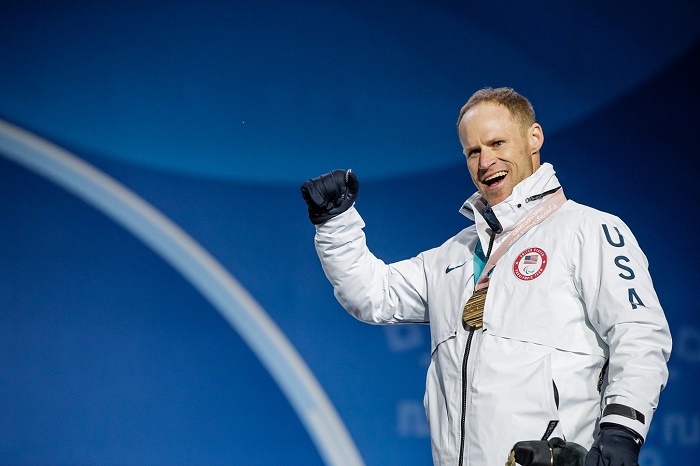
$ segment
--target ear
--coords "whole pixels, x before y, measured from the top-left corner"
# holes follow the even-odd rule
[[[544,142],[544,136],[542,128],[538,123],[534,123],[530,128],[528,134],[529,141],[533,166],[537,169],[540,165],[540,150]]]
[[[534,123],[530,128],[528,133],[529,141],[531,148],[531,153],[539,152],[544,142],[544,136],[542,128],[538,123]]]

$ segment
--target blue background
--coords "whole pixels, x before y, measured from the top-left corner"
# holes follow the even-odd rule
[[[293,2],[140,1],[4,1],[0,3],[0,117],[63,146],[117,179],[171,218],[216,257],[258,301],[296,347],[333,402],[368,465],[430,464],[430,446],[421,402],[429,356],[429,333],[424,326],[377,327],[356,322],[338,305],[318,263],[299,185],[306,179],[336,168],[353,167],[362,182],[358,204],[373,253],[387,261],[401,260],[436,245],[470,224],[456,210],[473,191],[454,128],[459,108],[478,87],[509,85],[530,98],[547,135],[542,158],[554,164],[569,198],[618,215],[633,229],[651,264],[650,269],[674,336],[671,376],[642,452],[641,465],[675,465],[700,454],[700,320],[698,316],[697,185],[700,34],[696,1],[639,2],[628,6],[607,2],[457,2],[445,0]],[[0,156],[0,464],[320,464],[322,459],[286,398],[243,340],[199,293],[156,254],[100,212],[42,178]]]

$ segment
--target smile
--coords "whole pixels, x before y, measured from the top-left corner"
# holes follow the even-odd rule
[[[491,175],[483,180],[483,183],[487,185],[488,186],[490,186],[502,180],[509,173],[506,171],[500,171]]]

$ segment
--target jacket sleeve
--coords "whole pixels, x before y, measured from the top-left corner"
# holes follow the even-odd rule
[[[668,379],[667,363],[670,356],[672,343],[669,327],[655,292],[648,269],[648,262],[631,231],[621,220],[613,216],[597,212],[585,215],[574,235],[574,252],[571,265],[574,271],[574,280],[584,303],[589,321],[602,341],[608,346],[609,362],[607,373],[607,385],[602,396],[602,421],[622,425],[635,431],[645,438],[660,395]]]
[[[426,276],[425,255],[431,252],[423,253],[411,259],[391,264],[386,264],[374,256],[367,247],[365,235],[362,229],[365,225],[357,210],[353,207],[347,211],[316,227],[315,244],[324,272],[334,288],[334,294],[342,306],[357,319],[370,323],[429,322],[426,294]]]

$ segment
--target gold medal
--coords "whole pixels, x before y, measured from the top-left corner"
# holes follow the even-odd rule
[[[483,318],[484,308],[488,287],[485,287],[475,291],[466,304],[463,311],[463,319],[464,323],[479,330],[483,325]]]

